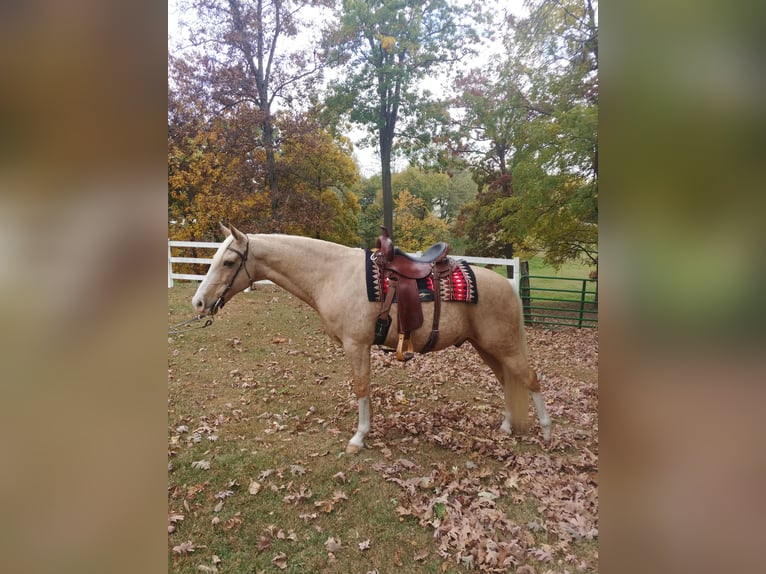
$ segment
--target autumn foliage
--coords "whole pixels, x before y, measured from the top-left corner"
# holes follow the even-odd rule
[[[358,201],[351,190],[360,177],[350,155],[349,142],[334,139],[310,114],[278,116],[275,122],[280,139],[280,147],[276,156],[282,199],[280,218],[274,219],[272,212],[271,191],[266,181],[265,153],[258,145],[259,125],[256,112],[241,106],[225,116],[195,123],[170,121],[168,142],[168,180],[170,235],[172,239],[211,241],[219,239],[218,221],[228,222],[250,232],[283,232],[306,235],[346,244],[358,243],[357,226]]]

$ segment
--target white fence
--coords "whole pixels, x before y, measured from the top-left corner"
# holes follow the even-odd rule
[[[172,288],[174,279],[201,281],[205,279],[203,275],[177,273],[173,272],[173,263],[192,263],[209,265],[213,258],[181,257],[171,255],[171,247],[186,248],[201,248],[216,251],[221,243],[209,242],[179,241],[168,240],[168,288]],[[513,277],[508,279],[518,293],[519,288],[520,266],[519,258],[507,259],[481,257],[461,256],[455,255],[454,258],[464,260],[471,264],[509,266],[513,269]],[[261,281],[258,283],[271,283],[271,281]],[[420,251],[415,255],[421,255]]]

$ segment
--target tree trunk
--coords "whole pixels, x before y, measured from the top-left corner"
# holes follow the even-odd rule
[[[267,172],[267,180],[271,200],[272,220],[275,226],[275,231],[278,232],[282,231],[282,225],[281,212],[282,202],[279,194],[276,162],[274,150],[273,133],[273,126],[271,122],[271,116],[267,113],[266,118],[261,125],[263,133],[263,142],[265,151]]]
[[[382,187],[383,209],[384,225],[388,230],[392,239],[394,235],[393,222],[393,206],[391,164],[391,155],[392,141],[385,142],[385,135],[381,135],[380,142]]]

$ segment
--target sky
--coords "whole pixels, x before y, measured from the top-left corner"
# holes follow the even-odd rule
[[[361,147],[359,143],[366,133],[362,128],[354,128],[347,135],[354,144],[354,155],[363,176],[368,177],[374,174],[379,174],[381,170],[379,155],[374,147]],[[177,0],[168,0],[168,31],[169,43],[182,36],[179,21],[182,17],[177,5]],[[504,8],[519,16],[527,12],[523,5],[524,0],[488,0],[485,4],[496,6],[498,14]],[[496,45],[487,47],[480,50],[475,59],[465,64],[469,67],[477,67],[487,62],[500,48]],[[424,81],[421,86],[436,94],[443,93],[444,87],[448,84],[443,77],[435,76]],[[392,158],[392,171],[399,171],[407,167],[407,160]],[[185,14],[182,18],[188,18]]]

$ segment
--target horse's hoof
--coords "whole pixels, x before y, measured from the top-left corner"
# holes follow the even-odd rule
[[[362,447],[359,446],[351,443],[349,443],[346,448],[346,454],[355,455],[353,454],[358,454],[361,450]]]

